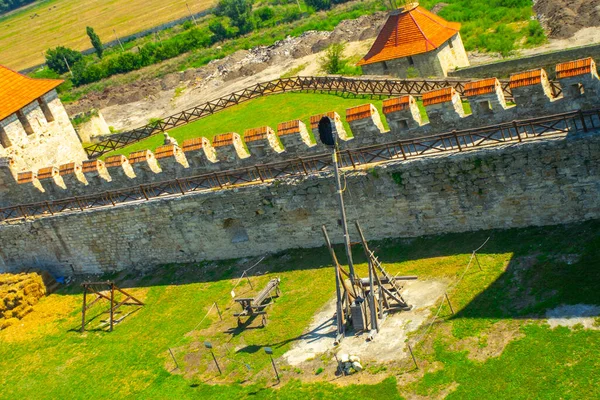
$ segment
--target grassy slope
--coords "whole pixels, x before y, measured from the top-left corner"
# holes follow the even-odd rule
[[[124,1],[114,0],[102,1],[60,0],[48,0],[0,19],[0,57],[2,64],[16,69],[20,69],[43,62],[41,53],[52,47],[61,45],[81,50],[91,47],[86,31],[86,26],[92,26],[105,42],[114,40],[113,28],[121,36],[129,35],[157,25],[189,15],[185,2],[169,0],[132,0]],[[213,5],[215,0],[201,0],[188,3],[193,12],[199,12]]]
[[[267,125],[276,130],[278,123],[299,118],[310,128],[310,116],[330,111],[337,111],[344,122],[347,132],[351,132],[349,127],[345,120],[347,108],[368,103],[374,104],[382,116],[382,100],[378,98],[371,99],[367,96],[347,97],[331,94],[297,93],[286,93],[263,97],[246,102],[186,125],[170,130],[169,134],[178,140],[180,146],[185,139],[202,136],[212,139],[217,134],[228,132],[236,132],[242,135],[246,129]],[[127,155],[134,151],[146,149],[153,150],[162,144],[163,136],[159,134],[108,154],[101,158],[119,154]],[[428,120],[424,109],[419,101],[419,104],[424,121]],[[470,113],[469,104],[464,103],[465,112]],[[382,118],[384,126],[388,129],[387,122]]]
[[[354,386],[338,388],[328,383],[302,384],[292,378],[304,376],[293,371],[283,371],[286,383],[273,391],[268,361],[259,347],[271,345],[277,358],[283,354],[308,324],[313,313],[333,295],[332,271],[326,249],[296,250],[268,257],[255,272],[268,272],[252,278],[255,284],[261,284],[275,275],[281,277],[283,294],[271,308],[268,328],[248,330],[236,335],[226,334],[222,328],[234,326],[233,309],[224,311],[225,321],[220,323],[216,314],[211,314],[192,336],[187,335],[216,300],[223,309],[230,300],[229,293],[246,263],[232,261],[183,266],[166,266],[158,273],[146,275],[131,291],[146,301],[146,306],[117,327],[113,333],[89,332],[84,336],[75,331],[79,323],[81,294],[76,286],[45,298],[23,322],[0,333],[0,398],[126,398],[337,398],[341,395],[359,399],[414,394],[433,396],[454,384],[450,398],[594,398],[599,396],[600,377],[595,373],[600,367],[600,332],[561,328],[553,330],[535,320],[547,309],[562,304],[600,304],[600,221],[580,225],[446,235],[405,241],[388,240],[372,244],[393,273],[418,274],[420,278],[443,277],[453,279],[463,272],[473,248],[490,235],[492,239],[479,254],[483,272],[471,269],[456,290],[450,293],[457,314],[452,318],[445,306],[440,315],[445,322],[434,325],[430,335],[416,347],[417,356],[425,375],[406,367],[388,369],[391,377],[374,386]],[[165,364],[169,364],[167,348],[174,347],[181,364],[186,365],[190,342],[202,343],[206,339],[211,340],[230,380],[244,380],[247,376],[238,362],[250,362],[258,383],[246,385],[234,384],[211,386],[205,384],[206,374],[187,378],[166,372]],[[488,336],[499,326],[507,323],[515,325],[521,336],[508,345],[499,356],[482,361],[467,359],[467,352],[453,347],[459,340],[475,338],[478,348],[486,348]],[[253,351],[227,354],[234,362],[223,358],[225,342],[231,348],[257,348]],[[200,348],[200,369],[209,364],[209,355]],[[251,291],[244,280],[236,290],[238,296]],[[357,249],[358,270],[364,270],[364,260]],[[576,262],[565,262],[564,255],[579,255]],[[397,386],[393,376],[404,382]],[[305,289],[310,286],[315,289],[311,294]],[[524,304],[523,298],[535,300]]]

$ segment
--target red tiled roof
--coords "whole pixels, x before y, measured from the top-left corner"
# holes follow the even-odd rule
[[[558,79],[570,77],[587,74],[591,73],[594,68],[595,70],[595,63],[591,57],[583,59],[561,63],[556,66],[556,75]]]
[[[4,119],[60,85],[64,81],[51,79],[33,79],[0,65],[0,120]]]
[[[447,21],[440,17],[419,6],[406,9],[398,13],[391,14],[368,53],[357,65],[364,65],[424,53],[436,49],[460,31],[461,24]]]

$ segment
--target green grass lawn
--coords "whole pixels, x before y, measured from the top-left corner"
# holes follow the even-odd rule
[[[325,249],[295,250],[269,256],[250,275],[255,288],[275,276],[281,278],[282,295],[269,310],[269,323],[266,328],[227,332],[228,328],[235,328],[234,310],[230,294],[241,273],[254,260],[234,260],[186,265],[167,265],[145,276],[124,273],[102,277],[115,280],[147,304],[118,325],[112,333],[91,330],[83,335],[78,332],[82,292],[75,283],[43,299],[21,323],[0,332],[0,399],[26,398],[47,399],[66,398],[285,398],[401,398],[415,394],[432,397],[447,394],[449,398],[597,398],[600,394],[600,331],[562,328],[551,329],[541,320],[546,310],[562,304],[600,304],[600,221],[575,225],[446,235],[407,240],[387,240],[371,243],[391,273],[418,274],[420,279],[438,278],[452,280],[463,273],[473,249],[490,236],[479,257],[483,272],[473,266],[450,294],[456,314],[452,316],[445,305],[427,337],[414,347],[421,370],[415,370],[407,360],[383,366],[369,365],[360,375],[375,385],[336,386],[335,382],[315,382],[315,372],[287,368],[279,361],[283,382],[275,387],[269,362],[261,347],[272,346],[276,359],[286,352],[309,324],[313,314],[335,294],[329,256]],[[210,339],[225,373],[219,378],[211,368],[211,359],[201,343]],[[194,328],[216,300],[224,314],[223,323],[214,310],[194,332]],[[173,365],[167,350],[172,347],[184,374],[172,373]],[[366,264],[359,248],[354,249],[358,272],[364,274]],[[245,279],[234,289],[238,297],[253,292]],[[334,366],[323,359],[322,367],[330,374]],[[473,359],[470,354],[490,352],[491,356]],[[94,306],[89,314],[96,317],[104,307]],[[498,347],[497,342],[509,337],[505,345]],[[91,323],[90,329],[96,327],[100,318]],[[242,364],[247,362],[252,368],[249,372]]]
[[[346,121],[346,109],[363,104],[372,103],[378,110],[385,128],[389,130],[382,108],[383,99],[379,97],[372,98],[368,96],[344,96],[332,94],[308,93],[285,93],[262,97],[240,104],[186,125],[170,130],[169,134],[178,140],[180,146],[185,139],[203,136],[212,139],[215,135],[228,132],[236,132],[243,136],[244,130],[267,125],[276,130],[278,123],[296,119],[303,120],[310,132],[310,116],[335,110],[341,117],[347,132],[351,132],[350,128]],[[127,155],[135,151],[147,149],[153,150],[164,143],[162,134],[158,134],[105,155],[100,159],[119,154]],[[423,121],[429,121],[421,101],[417,101]],[[470,113],[469,103],[463,103],[466,113]]]

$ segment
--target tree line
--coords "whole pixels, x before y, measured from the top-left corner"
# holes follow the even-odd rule
[[[282,3],[288,7],[275,8],[268,5],[255,8],[252,0],[220,0],[214,11],[214,15],[209,19],[208,23],[198,26],[195,22],[187,21],[183,25],[184,31],[166,39],[157,41],[151,41],[137,47],[137,51],[123,51],[114,56],[103,58],[104,46],[92,27],[87,27],[87,34],[98,58],[84,57],[80,52],[61,46],[46,51],[46,65],[53,71],[59,74],[71,72],[73,82],[76,86],[99,81],[112,75],[136,70],[177,56],[195,49],[207,48],[221,41],[246,35],[256,29],[299,20],[307,13],[330,8],[333,4],[342,3],[350,0],[303,0],[308,9],[302,12],[298,0],[270,0],[273,5]],[[276,13],[276,8],[280,13]]]

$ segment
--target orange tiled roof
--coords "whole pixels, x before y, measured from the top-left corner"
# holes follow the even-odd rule
[[[155,149],[154,154],[156,159],[161,159],[175,156],[177,152],[177,146],[173,144],[167,144],[169,145],[164,145],[159,147]]]
[[[450,87],[443,88],[424,93],[422,97],[423,105],[426,106],[448,102],[452,101],[453,96],[456,94],[455,88]]]
[[[88,161],[83,161],[82,168],[82,170],[84,173],[97,171],[103,168],[104,166],[104,162],[100,160],[86,160]]]
[[[0,65],[0,121],[34,101],[58,86],[63,82],[62,80],[44,79],[33,79]]]
[[[511,89],[520,87],[540,84],[546,76],[546,72],[542,69],[537,69],[514,74],[513,73],[510,77],[509,85]]]
[[[217,135],[213,138],[213,144],[212,142],[213,147],[220,147],[230,145],[234,143],[234,134],[235,133],[231,132],[230,133],[226,133]]]
[[[493,93],[500,84],[497,78],[489,78],[485,79],[466,83],[464,89],[464,96],[469,97],[486,94]]]
[[[130,164],[134,164],[149,160],[153,157],[153,153],[149,150],[142,150],[134,152],[133,152],[129,154],[129,162]]]
[[[59,166],[59,172],[61,176],[73,174],[77,172],[81,171],[82,167],[80,164],[72,163],[66,163],[68,164],[63,164]]]
[[[595,63],[591,57],[583,59],[561,63],[556,66],[556,74],[558,79],[570,77],[587,74],[591,73],[594,68],[595,70]]]
[[[334,111],[330,111],[330,112],[314,115],[310,117],[310,121],[311,129],[316,129],[318,126],[321,119],[326,116],[335,121],[338,117],[337,113]]]
[[[301,127],[301,123],[303,123],[299,120],[293,120],[291,121],[283,122],[278,124],[277,129],[277,135],[280,136],[290,135],[293,134],[300,133]]]
[[[417,6],[390,15],[367,55],[356,65],[364,65],[424,53],[436,49],[460,31],[461,23],[449,22],[421,7]]]
[[[354,107],[346,109],[346,120],[349,122],[367,118],[369,118],[377,112],[372,104],[364,104],[366,105],[361,105]]]
[[[244,140],[246,143],[261,140],[267,138],[269,134],[274,132],[271,127],[266,126],[255,128],[247,129],[244,134]]]
[[[203,148],[205,144],[205,139],[202,137],[196,137],[198,138],[194,138],[188,139],[183,141],[182,146],[182,150],[185,152],[193,151],[195,150],[199,150]]]
[[[105,166],[108,167],[116,167],[121,166],[127,163],[128,162],[127,158],[123,155],[114,155],[116,156],[111,156],[106,158],[105,162]]]
[[[400,97],[392,98],[384,100],[383,105],[383,111],[385,115],[392,112],[404,110],[404,109],[408,108],[411,103],[414,102],[414,97],[411,102],[411,97],[408,95]]]

